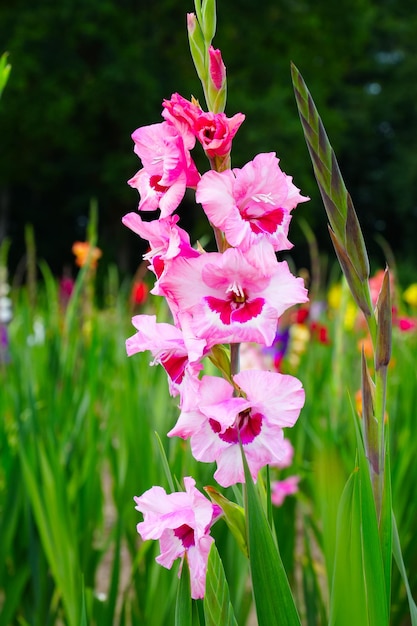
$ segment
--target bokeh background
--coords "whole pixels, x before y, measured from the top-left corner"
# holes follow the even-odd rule
[[[203,102],[201,89],[189,54],[185,13],[193,11],[193,0],[59,0],[18,0],[0,5],[0,52],[8,51],[12,71],[0,105],[0,239],[11,238],[9,262],[12,275],[25,255],[24,225],[33,224],[39,257],[45,259],[57,276],[73,265],[72,242],[84,239],[91,200],[97,201],[99,212],[99,245],[104,252],[99,271],[104,272],[109,264],[116,264],[122,273],[132,273],[140,262],[143,244],[120,223],[123,214],[137,208],[138,194],[125,183],[141,166],[132,149],[131,133],[139,126],[160,121],[161,101],[176,91],[189,98],[192,94]],[[416,193],[417,183],[417,10],[411,0],[279,0],[218,2],[218,31],[213,44],[221,49],[228,71],[228,116],[240,111],[247,115],[233,146],[233,166],[241,166],[259,152],[275,151],[281,160],[281,166],[312,201],[297,208],[297,215],[306,220],[316,235],[322,255],[330,250],[324,210],[315,183],[294,100],[290,74],[290,60],[295,63],[309,86],[334,148],[363,229],[374,268],[383,266],[387,244],[392,251],[403,283],[415,280],[417,207]],[[202,236],[205,223],[189,195],[180,210],[183,225],[192,230],[194,239]],[[293,252],[297,266],[308,264],[308,245],[296,219],[290,235],[296,246]],[[197,156],[203,170],[207,167],[202,154]]]

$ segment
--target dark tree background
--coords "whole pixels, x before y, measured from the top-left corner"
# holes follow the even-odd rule
[[[24,253],[24,224],[34,225],[39,257],[45,258],[58,275],[73,259],[70,247],[75,239],[83,239],[91,199],[96,199],[99,207],[99,244],[104,252],[103,264],[115,262],[123,272],[135,270],[143,250],[139,240],[119,222],[123,214],[136,208],[139,196],[125,183],[141,166],[132,149],[131,133],[139,126],[160,121],[161,102],[176,90],[188,99],[192,94],[204,102],[189,52],[186,30],[186,13],[193,11],[193,0],[36,0],[18,0],[0,5],[0,52],[8,50],[12,72],[0,104],[0,240],[7,235],[11,239],[10,262],[12,271]],[[218,1],[218,29],[214,44],[221,49],[228,71],[228,115],[241,110],[247,117],[234,142],[233,165],[241,166],[258,152],[277,151],[282,167],[312,201],[299,207],[295,213],[309,222],[323,251],[330,250],[324,210],[318,195],[295,104],[290,77],[290,60],[294,61],[304,77],[321,114],[355,204],[375,265],[382,265],[383,253],[374,235],[383,236],[404,268],[416,263],[417,181],[417,10],[411,0],[263,0]],[[180,210],[183,223],[201,237],[203,228],[199,209],[186,200]],[[297,245],[293,252],[298,263],[307,263],[307,244],[295,219],[290,236]]]

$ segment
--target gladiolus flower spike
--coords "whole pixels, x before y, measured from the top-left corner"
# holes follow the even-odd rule
[[[156,315],[135,315],[132,320],[136,332],[126,340],[127,355],[148,351],[153,355],[152,365],[162,365],[167,375],[169,393],[179,397],[180,415],[167,436],[189,440],[192,454],[198,461],[217,464],[213,479],[223,488],[246,482],[242,448],[253,482],[266,465],[285,467],[290,463],[292,449],[284,431],[294,425],[304,404],[304,392],[301,382],[292,376],[260,369],[239,371],[239,345],[244,342],[271,348],[276,338],[279,318],[291,307],[309,301],[303,279],[293,275],[286,261],[277,261],[276,253],[293,247],[288,238],[292,215],[298,204],[308,200],[280,168],[279,159],[273,152],[259,154],[241,168],[230,168],[232,144],[245,118],[239,111],[229,118],[224,112],[226,97],[226,70],[220,50],[211,45],[215,30],[216,17],[214,0],[195,1],[196,15],[188,14],[187,23],[192,55],[207,98],[207,112],[194,98],[188,100],[176,92],[162,103],[162,121],[139,128],[133,132],[134,151],[141,161],[139,170],[127,183],[139,192],[138,211],[124,215],[123,224],[149,242],[144,258],[155,278],[151,294],[165,299],[173,319],[158,321]],[[210,535],[211,526],[221,513],[245,554],[250,552],[246,542],[246,511],[224,498],[212,487],[206,488],[215,500],[214,505],[197,490],[194,478],[184,478],[185,492],[168,493],[156,485],[134,500],[145,519],[136,526],[142,538],[159,540],[161,552],[156,561],[169,569],[176,558],[187,559],[191,575],[192,598],[204,597],[208,555],[213,539]],[[189,234],[180,225],[177,210],[187,190],[194,190],[218,243],[218,250],[207,252],[199,245],[192,245]],[[191,154],[198,142],[207,156],[210,169],[199,172]],[[296,491],[297,485],[297,480],[276,486],[276,501]],[[144,220],[138,213],[159,211],[155,218]]]

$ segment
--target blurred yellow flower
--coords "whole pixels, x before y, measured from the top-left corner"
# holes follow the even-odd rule
[[[102,256],[102,252],[99,248],[95,247],[92,248],[89,242],[84,242],[76,241],[72,247],[72,251],[76,258],[75,261],[79,267],[83,267],[86,263],[90,254],[91,263],[91,267],[95,268],[97,265],[97,260]]]
[[[335,284],[334,284],[329,288],[327,296],[329,308],[339,312],[342,306],[344,307],[343,316],[344,327],[348,330],[350,330],[354,327],[358,312],[358,308],[340,282]]]
[[[403,296],[403,298],[406,302],[412,306],[417,307],[417,283],[413,283],[404,291]]]
[[[336,310],[340,307],[342,298],[342,288],[341,283],[335,283],[329,288],[327,296],[328,302],[329,307]]]

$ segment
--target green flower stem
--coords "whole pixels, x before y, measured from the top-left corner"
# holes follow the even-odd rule
[[[384,477],[385,467],[385,416],[386,398],[387,376],[387,367],[385,366],[376,371],[375,380],[375,415],[377,423],[378,435],[378,473],[375,478],[374,493],[378,522],[380,521],[385,481]]]

